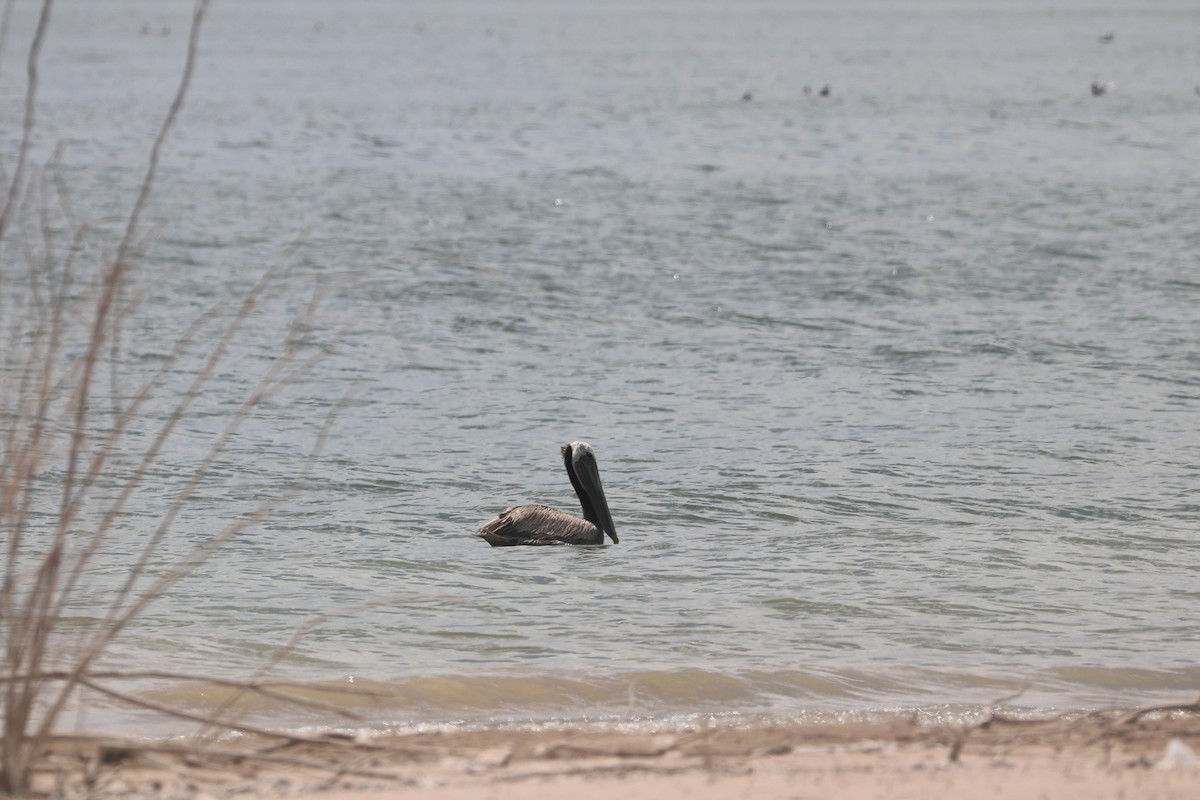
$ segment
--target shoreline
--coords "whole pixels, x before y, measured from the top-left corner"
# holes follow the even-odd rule
[[[378,800],[427,797],[448,800],[540,797],[551,791],[587,800],[611,797],[615,791],[632,798],[827,797],[836,798],[1081,797],[1193,798],[1200,795],[1200,714],[1190,710],[1076,714],[1030,719],[995,713],[972,725],[930,725],[910,719],[819,724],[763,723],[753,726],[686,726],[654,733],[617,732],[586,726],[549,730],[481,728],[371,737],[331,736],[265,738],[246,735],[195,742],[142,742],[90,736],[56,738],[34,788],[62,797],[135,798],[288,797],[301,795],[328,800]]]

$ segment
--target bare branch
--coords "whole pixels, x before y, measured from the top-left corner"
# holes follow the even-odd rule
[[[3,240],[7,227],[10,211],[20,193],[35,128],[37,92],[39,87],[38,74],[41,49],[48,29],[54,0],[44,0],[42,5],[26,64],[27,78],[22,137],[14,170],[3,207],[0,211],[0,240]],[[4,23],[7,28],[7,19],[10,9],[6,7]]]

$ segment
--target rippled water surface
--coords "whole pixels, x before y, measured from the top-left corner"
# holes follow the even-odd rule
[[[1200,433],[1200,95],[1199,7],[1159,1],[1107,12],[1086,3],[559,3],[461,1],[442,3],[216,3],[208,21],[193,91],[164,158],[145,270],[167,270],[124,342],[127,373],[136,374],[208,304],[244,295],[270,264],[283,263],[264,301],[145,486],[126,526],[129,550],[115,549],[90,579],[97,599],[112,591],[133,546],[279,348],[292,316],[321,291],[312,341],[335,343],[332,353],[262,409],[225,452],[168,541],[177,551],[265,497],[281,497],[278,509],[161,601],[123,638],[112,661],[242,675],[307,621],[328,614],[274,670],[291,681],[383,684],[399,694],[389,720],[813,709],[988,701],[1026,684],[1028,701],[1066,707],[1194,696],[1200,685]],[[61,3],[45,55],[39,147],[43,161],[57,142],[77,213],[102,229],[128,208],[149,142],[178,79],[191,3]],[[576,504],[557,449],[575,438],[594,444],[621,544],[600,548],[491,548],[470,533],[511,503]],[[1,73],[5,159],[16,150],[27,21],[18,12]],[[309,476],[289,495],[327,413],[341,403],[333,430]]]

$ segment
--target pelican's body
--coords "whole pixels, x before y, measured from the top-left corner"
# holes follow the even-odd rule
[[[562,447],[562,453],[568,476],[579,498],[583,514],[583,518],[542,505],[525,505],[510,507],[480,527],[476,534],[493,546],[532,545],[602,545],[606,534],[617,544],[618,540],[601,483],[594,452],[586,442],[573,442]]]

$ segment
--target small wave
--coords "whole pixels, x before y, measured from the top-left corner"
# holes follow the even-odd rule
[[[729,673],[703,669],[645,670],[608,675],[573,677],[546,674],[426,675],[383,680],[347,676],[334,681],[262,683],[258,690],[240,689],[230,684],[185,682],[143,687],[136,695],[152,706],[172,708],[192,717],[218,716],[243,724],[285,729],[299,728],[409,730],[432,725],[477,726],[620,722],[650,726],[703,717],[772,719],[796,722],[856,715],[900,713],[966,717],[1000,701],[1023,713],[1126,707],[1190,697],[1200,683],[1200,668],[1165,670],[1128,669],[1093,666],[1066,666],[1033,675],[992,675],[906,667],[886,673],[862,671],[749,670]],[[165,734],[179,731],[179,727],[148,727],[146,718],[96,710],[90,724],[129,726]]]

